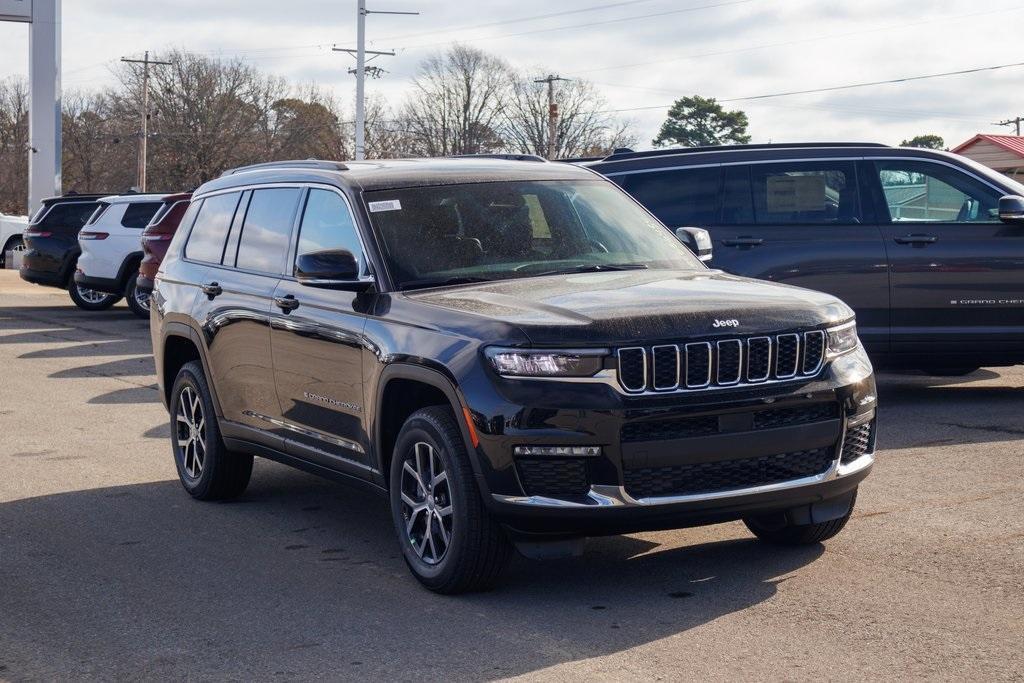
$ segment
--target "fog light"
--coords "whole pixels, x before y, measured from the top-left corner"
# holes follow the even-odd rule
[[[518,456],[600,456],[602,452],[601,447],[597,446],[516,446],[513,453]]]

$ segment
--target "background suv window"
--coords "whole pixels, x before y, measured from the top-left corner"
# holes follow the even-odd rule
[[[57,203],[43,218],[39,227],[44,228],[56,227],[79,228],[83,226],[96,210],[98,203],[94,202]]]
[[[721,169],[716,167],[637,173],[616,178],[622,187],[666,224],[671,227],[703,226],[718,222],[721,176]]]
[[[204,200],[190,234],[185,250],[186,257],[193,260],[207,263],[220,264],[223,256],[225,243],[241,193],[229,193],[210,197]]]
[[[289,244],[299,198],[302,190],[298,188],[270,188],[254,191],[246,212],[238,247],[236,266],[242,269],[278,275],[285,272]]]
[[[969,223],[998,223],[998,203],[1001,193],[979,181],[957,170],[933,163],[912,161],[885,161],[875,163],[891,222],[946,222]]]
[[[811,225],[861,223],[861,216],[855,170],[853,162],[798,162],[777,164],[755,165],[751,166],[751,182],[757,223],[767,225],[806,224]]]
[[[121,225],[126,228],[143,229],[162,206],[162,202],[138,202],[129,204],[121,220]]]
[[[332,191],[313,189],[309,194],[301,223],[297,255],[326,250],[348,250],[355,256],[360,267],[360,273],[365,272],[365,259],[349,208],[341,196]]]

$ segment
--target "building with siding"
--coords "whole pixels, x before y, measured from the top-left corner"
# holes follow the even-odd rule
[[[1024,181],[1024,136],[999,135],[978,134],[950,151],[964,156],[995,170],[1003,173],[1019,181]]]

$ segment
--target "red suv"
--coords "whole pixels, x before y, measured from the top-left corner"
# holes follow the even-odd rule
[[[138,290],[148,293],[152,291],[155,276],[182,218],[190,204],[191,193],[174,194],[164,198],[166,209],[158,213],[147,226],[141,235],[141,239],[144,256],[140,264],[136,286]]]

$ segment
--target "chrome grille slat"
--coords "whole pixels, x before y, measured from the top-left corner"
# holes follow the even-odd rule
[[[818,375],[825,363],[827,335],[821,329],[806,332],[724,339],[715,341],[628,347],[616,350],[618,379],[621,389],[630,394],[681,392],[762,384],[805,379]]]

